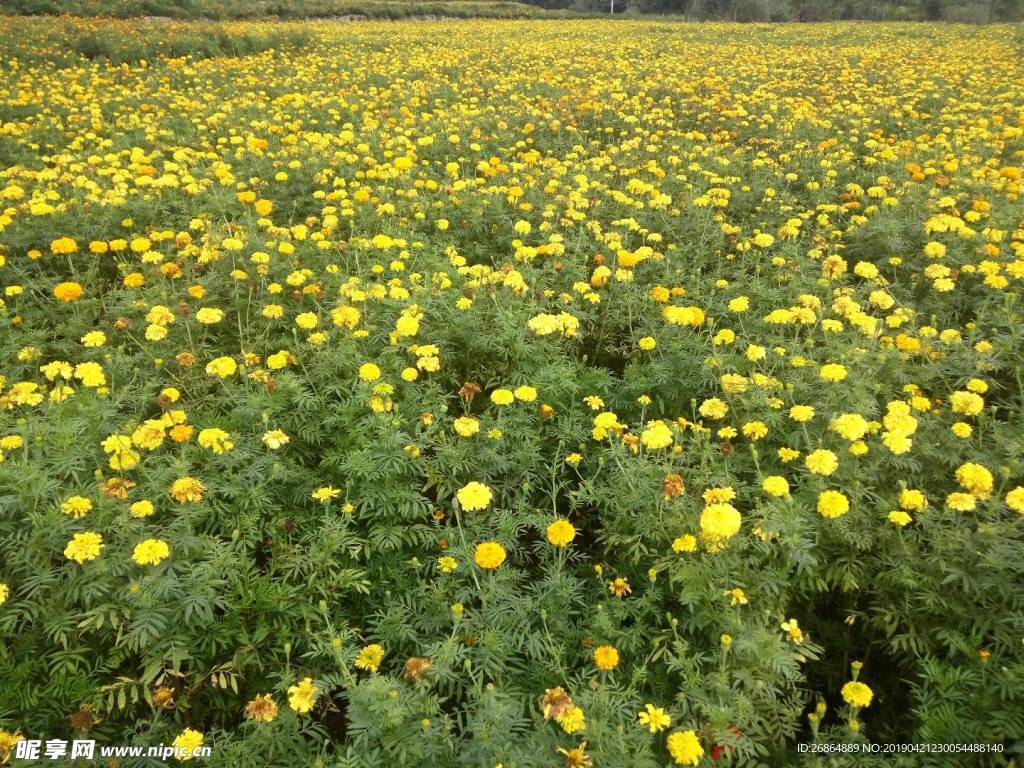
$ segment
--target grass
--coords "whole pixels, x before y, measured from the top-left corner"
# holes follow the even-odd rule
[[[535,18],[566,15],[522,3],[484,0],[429,0],[425,2],[413,1],[371,0],[367,2],[352,0],[7,0],[0,12],[15,15],[70,15],[78,17],[98,17],[129,18],[151,16],[179,19],[211,19],[215,20],[324,18],[353,16],[366,18],[395,19],[413,17],[496,18]]]

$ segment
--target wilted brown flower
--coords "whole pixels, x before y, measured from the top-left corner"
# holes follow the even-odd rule
[[[463,399],[467,401],[467,403],[471,403],[475,396],[481,392],[480,386],[473,382],[466,381],[459,391],[459,396]]]
[[[278,707],[271,694],[258,695],[247,703],[245,709],[246,716],[253,720],[264,722],[272,722],[278,716]]]
[[[152,699],[155,706],[165,709],[173,708],[174,702],[174,692],[172,688],[168,686],[159,686],[153,693]]]
[[[558,719],[572,710],[575,705],[573,701],[566,691],[560,686],[546,690],[542,701],[542,712],[546,720],[551,719]]]
[[[110,478],[98,484],[99,490],[107,496],[121,500],[126,499],[130,490],[136,486],[136,483],[130,480],[114,477],[116,478]]]
[[[680,496],[685,493],[685,488],[683,480],[680,475],[674,473],[666,476],[663,482],[663,492],[665,500],[669,500]]]
[[[413,683],[421,681],[432,665],[431,661],[423,657],[411,657],[405,662],[404,669],[404,676]]]
[[[76,711],[68,716],[69,723],[74,730],[79,731],[87,731],[96,721],[90,705],[83,705]]]

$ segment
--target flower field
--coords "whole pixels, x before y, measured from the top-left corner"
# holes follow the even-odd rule
[[[1012,26],[679,24],[631,21],[287,22],[272,24],[0,18],[0,687],[0,763],[22,738],[213,747],[209,766],[550,766],[785,765],[798,759],[797,744],[821,744],[807,764],[842,765],[868,743],[977,745],[990,752],[899,757],[896,765],[1008,765],[1024,751],[1024,113],[1024,38]]]

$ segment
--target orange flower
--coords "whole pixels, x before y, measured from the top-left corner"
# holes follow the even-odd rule
[[[81,285],[76,282],[62,282],[55,286],[53,290],[54,296],[59,300],[67,302],[73,302],[78,300],[83,294],[83,289]]]

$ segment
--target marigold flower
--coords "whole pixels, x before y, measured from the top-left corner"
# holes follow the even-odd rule
[[[615,647],[608,645],[601,645],[596,648],[593,653],[593,658],[595,663],[598,668],[606,671],[611,670],[618,666],[619,662],[619,653]]]
[[[170,490],[170,495],[177,501],[183,504],[189,502],[197,502],[201,501],[206,490],[205,485],[195,478],[189,477],[184,477],[176,480],[172,483]]]
[[[94,559],[99,556],[101,550],[104,545],[101,534],[93,532],[75,533],[63,552],[65,557],[80,564]]]
[[[457,498],[462,509],[468,511],[473,511],[485,509],[490,505],[492,498],[492,492],[489,487],[476,481],[472,481],[458,490],[457,494]]]
[[[170,552],[168,544],[164,541],[159,539],[147,539],[135,546],[132,557],[132,559],[137,563],[141,565],[157,565],[169,556]]]
[[[246,704],[245,710],[246,716],[250,719],[260,722],[271,722],[276,719],[278,712],[278,706],[270,693],[256,696]]]
[[[557,547],[566,547],[575,537],[577,532],[574,526],[568,520],[560,519],[551,523],[547,528],[546,533],[548,541],[553,545]]]
[[[833,490],[827,490],[820,493],[817,502],[817,510],[823,517],[830,518],[836,518],[846,514],[850,509],[849,501],[845,495],[840,492]]]
[[[187,727],[172,741],[172,746],[176,751],[179,760],[186,761],[198,756],[197,752],[203,745],[204,741],[204,737],[202,733]]]
[[[355,661],[355,666],[359,669],[372,672],[376,672],[383,660],[385,653],[383,648],[378,644],[370,644],[361,649]]]
[[[488,541],[477,545],[474,558],[476,563],[480,568],[487,569],[496,569],[506,560],[506,551],[499,543],[492,541]]]
[[[842,688],[841,694],[845,702],[850,705],[856,707],[861,708],[870,706],[873,697],[873,693],[870,687],[863,683],[858,681],[848,681]]]
[[[676,764],[680,765],[697,766],[704,754],[704,751],[695,732],[691,730],[673,732],[667,739],[667,747],[671,756]]]
[[[311,677],[306,677],[297,684],[289,687],[287,691],[288,695],[289,705],[294,711],[300,714],[306,714],[313,708],[319,695],[319,691]]]

